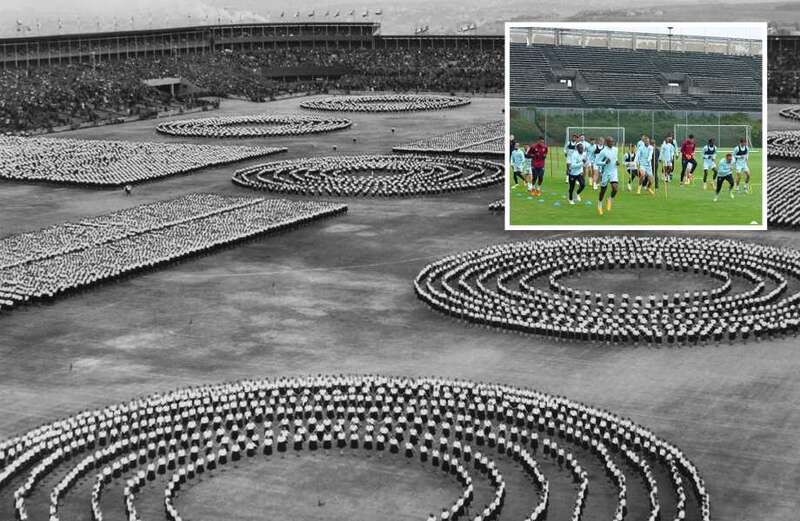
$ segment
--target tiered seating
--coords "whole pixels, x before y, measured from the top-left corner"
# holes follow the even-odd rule
[[[615,237],[573,237],[565,239],[504,244],[446,257],[424,268],[414,281],[417,296],[435,309],[454,317],[485,325],[572,340],[690,344],[701,342],[755,338],[796,331],[800,322],[800,252],[741,242],[674,237]],[[637,296],[579,291],[564,284],[561,280],[572,275],[633,268],[646,268],[704,275],[720,282],[713,290],[671,293],[668,287],[662,295]]]
[[[458,152],[480,154],[504,154],[504,121],[495,121],[471,127],[460,129],[439,135],[421,139],[404,145],[393,147],[393,151],[398,152],[431,153],[454,153]]]
[[[281,115],[258,114],[242,116],[225,116],[206,118],[175,120],[161,123],[156,127],[157,131],[164,134],[179,136],[204,137],[252,137],[298,135],[325,132],[347,128],[351,125],[351,121],[343,118],[327,118],[299,115]]]
[[[550,62],[540,47],[516,43],[511,43],[511,57],[512,65],[510,69],[511,103],[524,103],[528,100],[535,99],[537,104],[544,106],[548,105],[555,106],[571,106],[580,102],[576,98],[574,92],[566,88],[560,89],[547,86],[555,81]]]
[[[712,53],[682,52],[657,52],[653,50],[636,50],[599,47],[561,46],[513,43],[511,47],[510,88],[511,103],[544,106],[673,109],[682,110],[761,111],[761,57],[733,56]],[[687,75],[690,85],[709,90],[706,95],[672,94],[661,94],[667,84],[663,74],[682,73]],[[556,68],[576,71],[578,75],[574,89],[552,87],[556,77]]]
[[[482,188],[501,183],[503,179],[503,166],[488,160],[435,156],[413,155],[362,155],[307,158],[266,163],[236,171],[233,178],[233,183],[247,187],[281,193],[324,196],[368,197],[384,197],[430,195]]]
[[[587,105],[603,107],[622,106],[632,108],[664,109],[669,108],[658,94],[661,85],[654,77],[640,74],[631,74],[586,70],[581,73],[591,85],[602,86],[597,90],[582,90],[578,93]],[[636,89],[632,89],[631,85],[636,85]]]
[[[420,94],[392,94],[390,95],[334,96],[305,101],[301,103],[301,107],[316,110],[354,112],[398,112],[439,110],[453,108],[470,104],[470,98],[440,95]]]
[[[273,154],[286,151],[286,148],[254,146],[217,146],[186,144],[172,144],[125,141],[36,138],[0,136],[0,177],[17,180],[32,181],[43,181],[93,186],[118,186],[191,172],[200,169]]]
[[[270,200],[259,198],[222,196],[214,194],[192,194],[174,199],[148,204],[84,220],[8,237],[0,241],[0,310],[38,299],[48,299],[98,282],[117,278],[125,274],[147,269],[194,254],[270,232],[298,226],[317,219],[346,212],[346,206],[329,203]]]
[[[49,488],[49,521],[58,521],[65,496],[77,493],[76,483],[88,476],[93,481],[89,502],[92,521],[114,518],[141,519],[136,506],[157,484],[165,488],[157,497],[164,507],[164,520],[182,521],[175,499],[199,477],[214,478],[214,471],[234,461],[240,465],[257,457],[283,459],[286,454],[336,450],[354,455],[382,453],[382,459],[406,466],[414,460],[435,467],[462,486],[462,493],[429,521],[493,521],[499,518],[512,490],[527,490],[521,500],[534,499],[524,521],[544,521],[553,503],[568,494],[572,521],[580,521],[587,512],[587,499],[606,474],[615,491],[613,521],[623,521],[629,508],[628,482],[639,481],[647,492],[641,507],[646,508],[648,521],[663,519],[710,519],[710,499],[703,479],[690,459],[677,447],[628,419],[563,397],[509,386],[436,378],[319,375],[315,377],[250,380],[182,389],[68,416],[0,443],[0,492],[13,486],[14,511],[18,521],[29,521],[28,503],[34,490]],[[544,468],[568,473],[574,484],[555,496]],[[112,481],[123,481],[122,501],[101,501]],[[663,494],[675,505],[668,510],[662,504]],[[697,499],[689,507],[688,492]],[[667,478],[657,483],[656,472]],[[124,511],[108,510],[114,504]]]

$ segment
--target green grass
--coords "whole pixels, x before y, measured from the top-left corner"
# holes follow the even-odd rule
[[[599,191],[593,190],[589,182],[582,194],[582,202],[573,206],[568,203],[568,186],[564,179],[564,161],[562,147],[550,147],[550,157],[546,165],[543,195],[538,197],[530,196],[524,186],[513,188],[513,178],[509,169],[507,174],[511,177],[509,210],[511,225],[579,225],[583,226],[618,225],[742,225],[761,224],[762,216],[762,170],[760,149],[751,152],[749,164],[751,171],[751,192],[746,194],[736,194],[733,200],[727,195],[727,183],[723,188],[718,202],[713,202],[714,194],[713,189],[703,190],[702,175],[702,158],[698,155],[698,165],[692,186],[679,186],[680,163],[678,164],[671,183],[667,186],[661,181],[655,196],[648,194],[636,194],[636,181],[631,192],[627,192],[627,174],[621,164],[619,191],[615,199],[612,211],[599,216],[596,209]]]

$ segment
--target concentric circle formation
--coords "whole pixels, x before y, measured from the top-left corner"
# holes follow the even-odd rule
[[[800,119],[800,106],[794,105],[795,106],[790,106],[783,109],[779,111],[779,115],[786,118],[793,119]]]
[[[800,159],[800,130],[783,130],[779,131],[770,131],[767,136],[768,156],[773,158],[794,159]]]
[[[310,116],[304,115],[283,115],[258,114],[241,116],[226,116],[178,120],[160,123],[156,128],[157,132],[175,136],[208,137],[220,138],[227,137],[245,138],[250,137],[301,135],[315,133],[326,132],[348,128],[351,124],[350,120],[342,118]]]
[[[424,268],[414,281],[417,296],[433,308],[458,318],[486,325],[566,339],[621,342],[686,343],[742,339],[796,331],[800,320],[800,252],[734,241],[671,237],[582,237],[503,244],[447,257]],[[663,276],[655,270],[672,273],[671,277],[684,277],[689,273],[717,280],[712,288],[704,291],[676,292],[667,287],[656,294],[637,295],[637,283],[626,293],[604,293],[572,288],[565,281],[576,276],[589,278],[584,287],[619,270],[635,270],[645,278]]]
[[[436,519],[487,521],[496,519],[505,508],[524,509],[526,521],[542,520],[552,511],[579,521],[589,506],[593,516],[621,521],[629,511],[638,519],[710,519],[709,494],[695,466],[678,448],[628,419],[560,397],[514,387],[432,378],[419,379],[371,376],[321,376],[273,380],[251,380],[175,391],[66,417],[0,443],[0,492],[13,490],[13,507],[18,520],[29,520],[29,509],[50,512],[50,521],[70,518],[66,505],[87,501],[94,521],[110,518],[141,519],[136,508],[146,505],[149,512],[163,511],[167,520],[179,521],[181,516],[176,498],[200,476],[215,477],[226,464],[264,458],[284,459],[283,453],[291,452],[301,456],[320,451],[377,454],[401,464],[431,465],[461,484],[462,491]],[[92,488],[77,485],[89,476]]]
[[[392,94],[389,95],[337,96],[326,97],[302,102],[301,107],[308,109],[331,111],[356,112],[395,112],[439,110],[453,108],[469,104],[470,98],[452,96],[423,94]]]
[[[491,161],[447,157],[400,155],[361,155],[306,158],[265,163],[236,171],[233,177],[234,183],[247,187],[281,193],[330,196],[380,196],[384,197],[438,194],[486,187],[503,181],[502,165]]]

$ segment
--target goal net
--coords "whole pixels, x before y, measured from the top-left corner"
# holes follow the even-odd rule
[[[565,144],[569,142],[573,134],[584,135],[587,141],[593,138],[603,138],[610,137],[614,138],[617,147],[620,151],[624,147],[625,141],[625,127],[587,127],[571,126],[573,127],[566,127]]]
[[[751,139],[751,127],[748,125],[720,125],[680,124],[674,124],[674,131],[675,143],[679,146],[689,135],[693,135],[698,145],[703,145],[712,137],[719,148],[731,149],[737,145],[740,139],[744,137],[749,145],[753,146]]]

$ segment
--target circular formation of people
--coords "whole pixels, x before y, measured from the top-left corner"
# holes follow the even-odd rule
[[[330,111],[351,112],[392,112],[425,111],[448,109],[466,105],[470,103],[470,99],[465,97],[430,94],[385,94],[381,95],[347,95],[318,98],[302,102],[300,106],[307,109]]]
[[[505,209],[505,200],[501,198],[497,200],[490,203],[489,206],[489,210],[494,211],[501,211]]]
[[[593,507],[611,502],[614,521],[622,521],[630,509],[647,512],[646,519],[710,519],[710,498],[703,479],[693,462],[677,447],[629,419],[567,398],[505,385],[438,378],[320,375],[273,379],[253,379],[191,387],[66,416],[0,443],[0,491],[13,489],[13,507],[18,521],[29,521],[29,499],[36,490],[48,491],[50,521],[59,521],[67,497],[74,497],[83,489],[75,486],[86,477],[91,482],[90,509],[93,521],[117,514],[110,505],[120,505],[127,520],[141,519],[136,506],[155,500],[163,505],[166,520],[183,520],[175,500],[201,476],[211,480],[228,463],[330,450],[388,454],[386,458],[408,459],[439,468],[443,479],[455,479],[463,489],[454,501],[429,514],[428,521],[490,521],[498,518],[506,504],[524,501],[528,521],[543,520],[556,503],[567,507],[573,521],[582,519],[592,492],[611,486],[615,491]],[[646,493],[628,494],[629,487],[642,487]],[[551,481],[555,474],[565,475],[573,483],[565,487],[563,476]],[[101,501],[113,493],[119,500]]]
[[[767,137],[768,153],[769,157],[785,159],[800,159],[800,130],[783,130],[779,131],[769,131]]]
[[[288,136],[327,132],[348,128],[352,124],[350,120],[342,118],[296,115],[254,114],[256,115],[225,116],[177,120],[160,123],[156,128],[156,132],[176,136],[225,138],[229,137],[242,138],[272,136]]]
[[[793,166],[768,166],[768,184],[767,188],[768,194],[768,225],[773,226],[795,227],[800,226],[800,189],[800,168]]]
[[[213,194],[191,194],[173,199],[151,203],[76,222],[52,226],[42,230],[15,235],[0,240],[0,309],[13,307],[36,299],[45,299],[101,281],[116,278],[125,274],[146,269],[190,255],[266,233],[303,225],[311,221],[346,212],[346,205],[318,201],[295,201],[254,197],[236,197]]]
[[[187,173],[204,168],[265,156],[286,151],[284,147],[202,145],[186,143],[159,143],[145,142],[0,136],[0,177],[18,180],[59,182],[83,185],[117,186]]]
[[[738,241],[680,237],[616,237],[575,237],[502,244],[449,256],[425,267],[413,281],[418,297],[435,309],[457,318],[480,324],[574,341],[589,341],[692,344],[698,342],[743,340],[796,331],[800,322],[800,252]],[[577,276],[598,280],[615,270],[668,270],[680,274],[693,273],[719,282],[713,289],[678,292],[644,295],[594,292],[570,287],[564,280]]]
[[[800,120],[800,106],[795,105],[784,108],[779,111],[779,115],[786,118],[792,119],[796,119]]]
[[[305,158],[264,163],[236,171],[232,180],[238,185],[280,193],[325,196],[366,196],[383,197],[429,195],[482,188],[503,182],[503,167],[495,162],[479,159],[467,159],[438,156],[404,155],[360,155]]]

